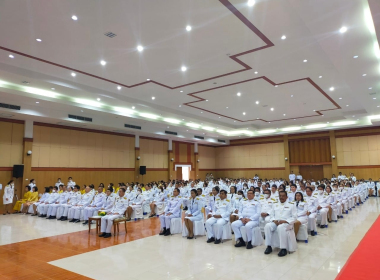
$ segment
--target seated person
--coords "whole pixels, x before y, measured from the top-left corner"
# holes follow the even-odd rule
[[[293,231],[293,225],[296,220],[297,216],[297,211],[293,203],[287,202],[287,192],[283,191],[279,191],[279,202],[274,203],[273,208],[270,215],[271,217],[271,222],[266,225],[264,229],[265,233],[265,243],[267,247],[264,254],[270,254],[272,251],[272,237],[273,233],[277,230],[279,236],[280,244],[280,251],[278,255],[280,257],[287,256],[288,240],[288,231]]]
[[[206,217],[207,215],[208,217],[209,212],[212,211],[214,205],[216,201],[219,197],[219,190],[220,190],[218,186],[216,186],[212,188],[212,192],[210,196],[209,197],[208,203],[205,206]]]
[[[194,238],[193,227],[193,222],[196,221],[200,221],[203,219],[203,215],[202,211],[203,205],[202,201],[198,196],[197,198],[197,193],[196,189],[192,189],[190,193],[190,199],[188,205],[188,209],[185,214],[185,216],[184,223],[188,231],[188,235],[187,239],[192,239]]]
[[[80,222],[81,211],[90,204],[94,196],[92,192],[91,191],[92,187],[88,186],[85,188],[85,192],[81,197],[80,201],[78,201],[77,205],[74,206],[70,208],[69,213],[69,217],[73,217],[72,218],[69,222],[78,223]]]
[[[235,221],[239,219],[238,213],[239,209],[241,203],[244,202],[245,198],[244,194],[242,190],[239,190],[237,195],[235,199],[231,200],[231,209],[232,213],[230,216],[230,222],[231,224]]]
[[[261,212],[261,205],[259,201],[254,200],[254,194],[250,189],[247,193],[247,200],[243,201],[239,206],[239,213],[238,211],[239,220],[232,223],[231,227],[234,232],[236,241],[239,240],[235,247],[241,247],[246,246],[246,249],[253,249],[252,242],[252,229],[259,226],[259,220]],[[246,230],[246,234],[247,246],[242,237],[240,228],[245,225]]]
[[[49,187],[45,187],[45,192],[38,201],[29,206],[29,208],[28,212],[33,214],[30,216],[37,216],[37,207],[42,203],[43,203],[49,198],[50,194],[49,191],[50,193]]]
[[[21,208],[22,209],[21,212],[25,214],[27,214],[28,211],[30,206],[34,203],[38,201],[38,197],[39,193],[38,194],[38,189],[36,186],[32,188],[33,192],[30,195],[27,201],[24,203],[23,204]]]
[[[260,222],[262,229],[263,230],[266,224],[270,222],[270,214],[274,203],[277,202],[277,199],[271,197],[272,192],[268,189],[267,188],[264,192],[264,198],[260,199],[261,207]],[[276,188],[277,190],[277,185]]]
[[[68,220],[69,210],[74,206],[76,206],[81,199],[80,185],[75,185],[72,193],[71,194],[67,203],[60,206],[57,211],[57,216],[60,216],[59,220],[61,221],[65,221]]]
[[[93,198],[92,202],[86,207],[83,210],[84,221],[83,224],[84,225],[88,224],[88,219],[94,215],[96,215],[99,209],[100,210],[102,208],[104,201],[104,197],[105,199],[106,195],[103,191],[103,187],[99,186],[97,192]]]
[[[331,207],[328,201],[328,195],[324,192],[325,186],[326,185],[322,184],[318,186],[318,192],[315,196],[318,201],[318,204],[317,211],[318,209],[321,216],[321,222],[320,226],[321,228],[325,228],[327,224],[328,220],[328,214],[331,210],[332,211]]]
[[[312,195],[313,192],[311,187],[306,187],[306,194],[307,194],[304,198],[308,205],[308,210],[307,214],[308,218],[308,228],[311,232],[311,236],[315,236],[316,232],[316,224],[315,220],[316,218],[318,205],[318,201],[316,197]]]
[[[46,219],[47,215],[47,212],[50,205],[51,204],[53,204],[58,200],[59,196],[58,191],[58,187],[54,186],[52,189],[52,193],[49,196],[47,200],[42,203],[38,205],[37,210],[38,213],[40,214],[39,217],[43,218],[45,217]]]
[[[67,203],[67,202],[69,198],[70,194],[67,190],[66,186],[62,185],[59,186],[62,186],[62,191],[61,193],[57,192],[59,193],[59,197],[57,201],[54,203],[49,205],[47,212],[47,219],[55,219],[57,211],[60,206],[61,205]],[[69,187],[69,191],[71,188],[72,187]]]
[[[290,186],[290,192],[288,192],[288,200],[289,202],[293,202],[295,200],[295,196],[297,188],[295,184],[292,183]]]
[[[308,210],[308,205],[306,201],[305,202],[303,196],[302,192],[296,192],[295,197],[295,204],[297,211],[297,219],[294,224],[294,228],[295,236],[297,237],[298,232],[301,225],[302,224],[306,224],[308,221],[308,214],[307,216]]]
[[[113,223],[114,220],[123,216],[128,206],[128,200],[126,196],[125,198],[125,190],[124,188],[120,188],[114,205],[110,212],[109,211],[106,215],[101,218],[101,234],[98,236],[101,237],[107,238],[111,237],[111,230]]]
[[[28,184],[26,187],[25,185],[25,190],[24,194],[23,199],[16,201],[16,202],[13,209],[15,211],[14,214],[19,213],[20,213],[22,204],[23,204],[28,201],[29,198],[31,194],[31,188]]]
[[[207,217],[206,226],[208,239],[207,242],[208,243],[214,242],[215,245],[221,243],[222,233],[223,233],[222,229],[224,225],[228,223],[231,212],[231,204],[229,200],[227,200],[227,192],[224,190],[220,190],[220,197],[215,199],[215,202]],[[215,233],[214,230],[213,225],[215,225]]]
[[[153,200],[150,204],[151,213],[149,217],[149,218],[153,217],[157,215],[155,212],[155,207],[158,206],[162,206],[164,203],[166,198],[163,186],[159,186],[158,189],[158,191],[155,196]]]
[[[130,221],[131,219],[132,214],[133,210],[137,208],[138,207],[142,207],[142,204],[144,200],[144,198],[142,194],[142,189],[138,187],[137,192],[135,195],[131,196],[131,198],[129,201],[129,205],[127,208],[127,221]]]
[[[179,218],[181,215],[181,210],[182,200],[179,196],[180,192],[179,188],[175,188],[173,192],[173,196],[167,200],[167,203],[164,214],[160,215],[159,217],[161,225],[161,231],[159,235],[169,236],[171,233],[170,234],[171,219],[175,218]]]

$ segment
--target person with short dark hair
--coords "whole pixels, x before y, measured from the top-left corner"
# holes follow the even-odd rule
[[[311,187],[306,187],[306,195],[304,198],[308,205],[308,210],[307,214],[308,218],[308,228],[310,231],[312,236],[315,236],[316,232],[316,219],[318,204],[318,200],[313,196]]]
[[[188,234],[187,239],[193,239],[194,237],[193,226],[193,222],[197,221],[201,221],[203,219],[203,215],[202,211],[203,205],[202,201],[198,196],[197,198],[197,193],[196,189],[192,189],[190,193],[190,197],[188,205],[188,209],[185,214],[184,223],[188,231]]]
[[[80,201],[78,201],[77,205],[76,205],[69,209],[68,217],[72,217],[72,219],[68,222],[78,223],[80,222],[81,214],[82,210],[90,204],[94,196],[92,190],[91,186],[87,186],[85,189],[85,192],[81,197]]]
[[[53,204],[58,200],[59,196],[58,191],[58,187],[54,186],[53,188],[52,186],[52,192],[49,196],[49,197],[45,202],[40,204],[37,208],[37,212],[39,213],[39,217],[43,218],[45,217],[46,219],[47,215],[47,212],[50,205],[51,204]]]
[[[68,183],[66,184],[68,188],[69,186],[72,187],[73,190],[74,188],[76,185],[77,184],[73,181],[72,177],[69,177],[68,179]]]
[[[21,207],[21,212],[25,214],[27,214],[30,206],[34,203],[38,201],[38,189],[36,186],[32,188],[32,191],[27,201],[23,203],[23,205]]]
[[[83,223],[84,225],[88,224],[88,221],[89,217],[90,217],[97,214],[98,210],[100,210],[103,205],[104,199],[106,196],[106,195],[103,191],[103,187],[99,186],[97,192],[93,198],[92,202],[87,206],[83,208],[83,218],[84,222]]]
[[[40,204],[44,203],[48,199],[50,195],[50,191],[49,187],[45,187],[45,191],[44,193],[38,201],[29,206],[29,208],[28,213],[32,213],[31,217],[32,216],[37,216],[37,209]]]
[[[31,194],[30,189],[31,191],[31,187],[28,184],[26,187],[25,185],[25,190],[24,194],[23,199],[16,201],[16,202],[13,209],[15,211],[12,213],[16,214],[17,213],[21,213],[21,207],[23,203],[27,202]]]
[[[57,211],[60,206],[67,203],[68,200],[70,196],[70,194],[67,190],[66,186],[62,185],[60,185],[60,187],[62,186],[62,191],[63,192],[59,193],[59,197],[57,201],[54,203],[49,205],[47,212],[47,219],[55,219],[56,217]]]
[[[164,214],[160,215],[159,217],[161,225],[161,231],[159,235],[162,235],[167,236],[171,235],[170,229],[171,223],[171,219],[180,217],[181,213],[182,198],[179,197],[180,192],[179,188],[175,188],[173,191],[173,196],[168,199],[167,201],[167,205],[165,209]]]
[[[61,215],[60,221],[65,221],[69,218],[71,219],[72,217],[68,217],[70,208],[77,205],[81,198],[80,187],[79,185],[75,185],[73,189],[73,193],[71,194],[69,199],[67,203],[63,205],[58,210]]]
[[[289,247],[288,240],[289,235],[292,234],[294,235],[293,229],[293,225],[296,220],[297,216],[297,211],[293,203],[287,201],[287,193],[284,191],[279,191],[279,202],[274,203],[271,214],[271,222],[266,225],[264,229],[265,235],[265,243],[267,247],[264,254],[270,254],[272,251],[272,236],[276,229],[279,236],[280,246],[280,251],[278,255],[280,257],[287,256],[287,248]]]
[[[211,211],[212,211],[214,205],[216,201],[219,197],[219,190],[220,190],[218,186],[216,186],[212,188],[211,196],[210,194],[208,202],[205,206],[205,211],[207,217],[209,213]]]
[[[308,214],[307,216],[308,209],[308,205],[306,201],[304,200],[303,195],[301,192],[296,192],[295,197],[295,204],[297,211],[297,219],[294,224],[294,228],[295,236],[297,237],[298,232],[301,225],[302,224],[306,224],[308,221]]]

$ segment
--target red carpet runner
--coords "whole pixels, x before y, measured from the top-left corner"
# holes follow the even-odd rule
[[[380,265],[377,263],[380,258],[380,215],[375,222],[371,227],[359,244],[346,263],[336,278],[336,280],[365,280],[380,279]]]

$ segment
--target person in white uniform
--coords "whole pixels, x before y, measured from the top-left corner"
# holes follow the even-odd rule
[[[264,229],[265,233],[265,243],[267,247],[264,253],[269,255],[272,251],[272,237],[273,233],[277,230],[279,236],[280,244],[280,251],[278,255],[280,257],[287,256],[288,240],[288,231],[293,231],[293,225],[296,220],[297,216],[297,210],[293,202],[287,202],[287,193],[284,191],[279,191],[279,202],[274,203],[273,208],[271,214],[271,222],[266,225]]]
[[[144,195],[143,197],[141,188],[137,188],[137,193],[132,196],[131,197],[129,201],[129,205],[127,208],[127,221],[130,221],[131,219],[132,212],[138,207],[142,207],[142,206],[144,199]]]
[[[86,207],[83,210],[83,218],[84,220],[83,225],[89,224],[88,223],[88,219],[97,213],[102,207],[104,202],[104,197],[105,199],[106,195],[103,191],[103,187],[99,186],[98,188],[98,192],[95,195],[92,202]]]
[[[114,206],[111,211],[101,218],[101,234],[98,236],[101,237],[107,238],[111,237],[111,230],[113,223],[114,220],[118,218],[123,216],[128,206],[128,199],[125,195],[125,189],[120,187],[119,191],[118,196],[115,200],[115,202]]]
[[[308,213],[307,211],[308,219],[308,229],[310,230],[311,234],[311,236],[315,236],[316,232],[316,223],[315,219],[316,219],[318,205],[318,201],[316,197],[313,196],[313,192],[311,187],[307,187],[306,190],[306,194],[307,194],[304,198],[308,205]]]
[[[308,214],[307,216],[308,208],[308,203],[304,200],[302,192],[296,192],[295,197],[295,206],[297,210],[297,219],[294,224],[294,228],[295,236],[297,237],[298,232],[301,225],[302,224],[306,224],[308,221]]]
[[[45,217],[46,219],[48,209],[51,204],[55,204],[56,200],[57,202],[59,198],[58,187],[54,186],[52,192],[48,198],[44,203],[39,204],[37,208],[37,212],[41,215],[38,216],[42,218]]]
[[[225,190],[221,190],[219,195],[220,197],[216,199],[212,209],[208,215],[208,219],[206,222],[207,235],[208,237],[207,243],[215,242],[213,244],[217,244],[221,243],[222,233],[222,229],[224,225],[228,223],[231,212],[231,204],[229,200],[227,200],[227,193]],[[215,225],[215,233],[214,230],[213,225]]]
[[[77,205],[70,208],[69,212],[69,216],[70,216],[74,217],[68,222],[78,223],[80,222],[81,212],[81,211],[89,205],[92,201],[94,196],[89,185],[85,188],[85,192],[82,196],[81,199],[77,204]]]
[[[42,195],[38,201],[29,206],[28,213],[29,213],[33,214],[30,216],[37,216],[37,211],[38,205],[42,204],[43,203],[48,199],[50,195],[50,191],[49,187],[45,187],[45,191],[43,195]]]
[[[59,193],[59,197],[57,201],[53,204],[50,204],[47,213],[47,219],[56,219],[56,216],[57,210],[61,205],[66,204],[70,196],[71,187],[67,188],[69,189],[67,190],[66,186],[63,185],[63,192],[61,193]]]
[[[103,202],[102,206],[99,211],[103,211],[107,213],[111,211],[115,203],[116,196],[113,193],[113,188],[108,188],[107,192],[106,190],[106,194],[103,198]],[[127,195],[126,197],[128,198]]]
[[[3,199],[4,211],[3,215],[10,214],[9,209],[13,208],[12,207],[14,195],[14,182],[12,179],[11,182],[10,180],[6,186],[5,186],[3,195]]]
[[[324,191],[325,186],[322,184],[318,186],[318,191],[317,195],[314,195],[318,201],[318,205],[317,210],[318,210],[321,217],[321,221],[320,228],[324,228],[327,226],[328,222],[328,214],[331,210],[332,212],[330,205],[328,201],[328,197],[326,193]]]
[[[188,231],[188,234],[187,239],[193,239],[194,237],[193,226],[193,222],[196,221],[200,221],[203,219],[203,215],[202,211],[203,205],[201,197],[197,197],[197,191],[196,189],[192,189],[190,193],[190,199],[188,203],[188,209],[185,214],[184,223]]]
[[[296,176],[293,172],[292,170],[291,173],[289,175],[289,181],[291,182],[295,182]]]
[[[60,207],[59,208],[57,212],[59,212],[60,213],[56,215],[61,215],[60,221],[65,221],[69,218],[71,219],[72,217],[68,217],[70,208],[77,205],[81,198],[80,187],[79,185],[75,185],[73,191],[73,192],[70,196],[69,200],[68,200],[67,204],[64,204]]]
[[[260,199],[261,206],[260,223],[261,229],[263,230],[266,224],[270,222],[270,214],[272,210],[273,206],[274,203],[277,202],[277,199],[270,196],[272,192],[268,189],[267,188],[264,192],[264,197]]]
[[[71,186],[69,187],[75,188],[73,187],[77,184],[73,181],[72,177],[69,177],[68,180],[67,186]]]
[[[254,201],[254,194],[252,190],[247,191],[247,200],[240,204],[239,213],[238,211],[239,220],[233,222],[231,226],[233,231],[235,235],[235,240],[238,241],[235,245],[235,247],[246,247],[246,249],[253,249],[252,240],[252,229],[259,226],[259,220],[261,212],[261,205],[259,201]],[[243,240],[241,232],[241,227],[246,227],[246,235],[247,245]]]
[[[182,200],[179,196],[180,192],[179,188],[175,188],[173,191],[173,196],[169,199],[167,200],[167,204],[165,209],[164,214],[163,214],[159,216],[161,227],[161,231],[159,235],[169,236],[171,233],[170,234],[171,219],[174,218],[179,218],[181,214],[181,210]]]

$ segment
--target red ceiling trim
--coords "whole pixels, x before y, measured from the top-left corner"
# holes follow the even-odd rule
[[[0,171],[13,171],[13,167],[0,167]]]
[[[339,166],[336,168],[341,169],[360,169],[375,168],[380,168],[380,165],[365,165],[361,166]]]
[[[167,171],[170,169],[166,168],[146,168],[146,171]]]
[[[210,171],[238,171],[255,170],[285,170],[285,167],[274,167],[272,168],[226,168],[220,169],[216,168],[214,169],[210,169]],[[205,169],[200,169],[200,171],[203,170]]]
[[[309,166],[324,165],[330,165],[333,163],[331,162],[317,162],[313,163],[290,163],[290,166]]]
[[[20,120],[11,119],[5,118],[0,118],[0,122],[6,122],[15,123],[24,124],[24,121]]]
[[[23,138],[23,141],[26,142],[33,142],[33,138]]]

